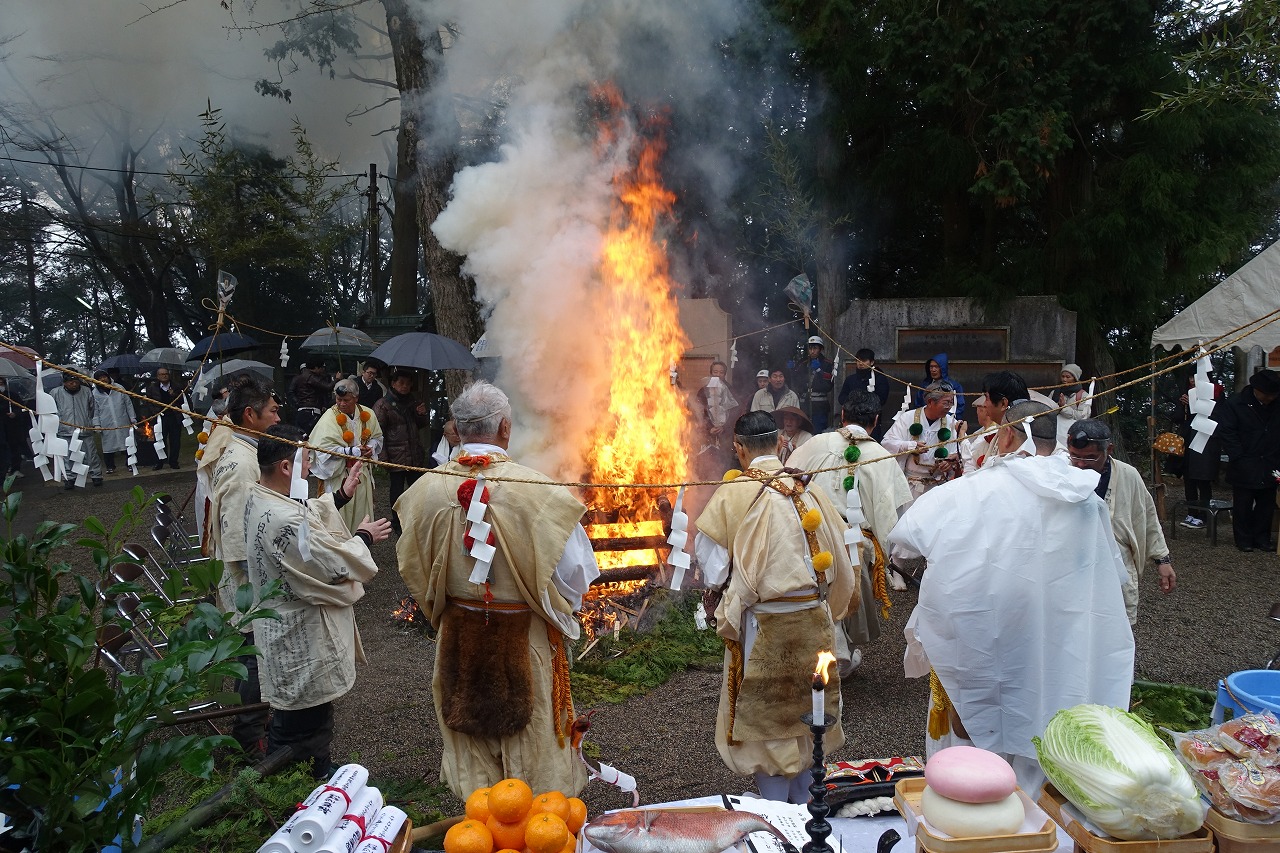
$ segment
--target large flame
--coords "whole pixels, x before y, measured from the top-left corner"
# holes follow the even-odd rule
[[[635,137],[632,169],[615,177],[618,194],[603,248],[601,279],[607,298],[606,315],[591,321],[609,336],[609,405],[589,446],[586,461],[590,480],[595,482],[632,483],[680,482],[688,478],[687,414],[682,392],[672,383],[671,372],[690,345],[679,323],[674,282],[670,279],[661,228],[671,215],[675,196],[661,184],[658,167],[666,145],[656,127]],[[589,497],[593,510],[617,510],[619,521],[635,521],[657,517],[658,490],[596,489]],[[618,131],[622,104],[615,90],[603,89],[597,102],[610,112],[600,124],[601,144],[616,144],[624,135]]]

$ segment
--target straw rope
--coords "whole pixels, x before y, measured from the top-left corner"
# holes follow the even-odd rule
[[[1211,355],[1231,347],[1234,343],[1280,319],[1280,308],[1262,317],[1243,324],[1228,332],[1211,339],[1197,349],[1174,354],[1117,374],[1130,373],[1137,369],[1152,368],[1149,373],[1086,397],[1081,401],[1101,399],[1192,364],[1204,355]],[[685,487],[718,486],[733,482],[756,482],[750,478],[739,478],[735,480],[692,480],[680,482],[646,483],[619,483],[572,481],[561,482],[536,479],[494,476],[487,478],[492,482],[509,482],[583,489],[650,489],[671,490]],[[399,464],[383,460],[365,459],[365,464],[387,469],[467,479],[469,473]],[[202,414],[169,404],[165,404],[141,394],[112,386],[116,390],[161,409],[189,415],[195,420],[206,421],[211,419]],[[805,472],[808,476],[859,467],[867,462],[843,463]],[[43,365],[80,377],[83,383],[103,386],[107,384],[77,372],[71,371],[40,358]],[[269,436],[283,443],[321,453],[329,451],[304,442],[295,442]],[[233,424],[224,424],[237,432],[259,438],[268,434]],[[61,424],[86,431],[104,431],[96,427],[79,425],[59,420]],[[926,452],[953,442],[955,438],[923,448]],[[882,458],[895,458],[912,455],[915,451],[904,451]],[[1059,413],[1064,407],[1050,409],[1037,417]],[[32,411],[19,401],[6,397],[23,409]],[[1019,425],[1026,419],[1018,419],[1008,425]],[[0,346],[13,346],[5,341],[0,341]]]

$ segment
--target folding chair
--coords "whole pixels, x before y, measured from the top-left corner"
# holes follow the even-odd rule
[[[186,548],[198,551],[200,544],[199,537],[188,530],[182,522],[180,517],[168,508],[162,506],[157,509],[156,516],[156,523],[170,528],[176,538],[185,543]]]

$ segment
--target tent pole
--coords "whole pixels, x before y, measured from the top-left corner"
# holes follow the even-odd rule
[[[1150,455],[1152,478],[1152,490],[1158,518],[1162,523],[1166,519],[1165,490],[1159,456],[1154,446],[1156,418],[1156,376],[1154,364],[1157,350],[1153,347],[1151,360],[1152,364],[1150,379],[1150,408],[1147,420],[1148,430],[1147,443]]]

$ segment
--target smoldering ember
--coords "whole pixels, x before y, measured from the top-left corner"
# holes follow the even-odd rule
[[[1261,1],[1160,6],[835,3],[384,0],[129,5],[115,0],[75,9],[17,3],[0,30],[0,472],[5,488],[0,611],[0,850],[533,853],[762,850],[1093,851],[1146,843],[1192,853],[1280,846],[1280,604],[1272,605],[1280,457],[1279,126],[1275,10]]]

